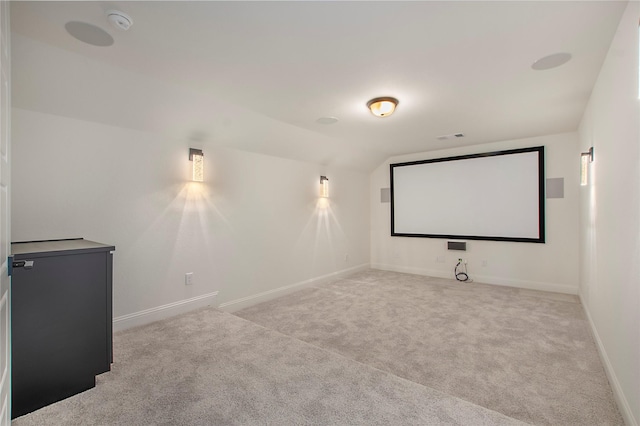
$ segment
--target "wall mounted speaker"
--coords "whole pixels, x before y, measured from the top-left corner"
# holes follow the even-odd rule
[[[564,198],[564,178],[547,178],[546,181],[546,199],[555,198]]]
[[[381,188],[380,191],[380,202],[383,203],[390,203],[390,188]]]

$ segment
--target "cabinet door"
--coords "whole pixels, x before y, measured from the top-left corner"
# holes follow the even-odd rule
[[[104,371],[104,365],[109,365],[107,341],[105,334],[107,318],[107,302],[105,268],[105,253],[92,253],[34,258],[32,268],[14,268],[12,279],[12,385],[13,417],[18,416],[95,386],[95,374]]]

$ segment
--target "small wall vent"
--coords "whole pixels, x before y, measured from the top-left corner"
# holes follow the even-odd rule
[[[465,137],[464,133],[456,133],[454,134],[444,135],[437,137],[437,140],[443,140],[456,139]]]

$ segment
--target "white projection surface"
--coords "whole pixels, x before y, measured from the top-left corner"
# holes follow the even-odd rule
[[[530,148],[395,164],[391,164],[391,227],[392,235],[399,236],[495,240],[544,243],[544,147]]]

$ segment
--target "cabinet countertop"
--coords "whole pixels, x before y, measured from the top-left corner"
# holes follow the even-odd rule
[[[38,241],[22,242],[15,242],[11,243],[11,254],[15,256],[18,255],[53,255],[70,254],[77,251],[111,251],[116,250],[114,246],[87,240],[80,238],[74,239]]]

